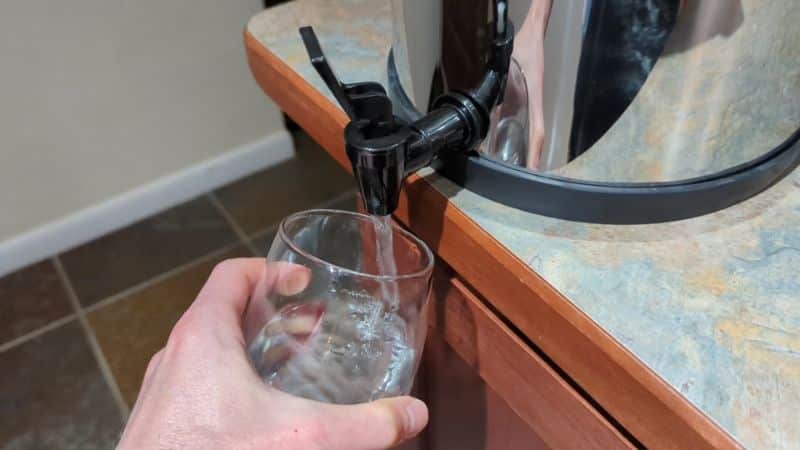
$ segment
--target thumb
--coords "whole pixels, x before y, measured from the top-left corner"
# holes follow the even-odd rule
[[[422,401],[411,397],[394,397],[356,405],[328,405],[328,409],[324,420],[328,426],[327,442],[331,448],[340,449],[365,450],[388,449],[416,436],[428,423],[428,409]]]

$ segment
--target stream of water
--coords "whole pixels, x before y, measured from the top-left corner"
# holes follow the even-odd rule
[[[407,393],[411,388],[415,353],[407,324],[399,312],[401,298],[396,279],[379,279],[377,292],[354,291],[332,286],[325,298],[298,299],[279,311],[263,328],[260,334],[249,346],[250,357],[262,378],[268,383],[286,392],[314,400],[343,404],[354,403]],[[379,275],[396,276],[397,272],[394,254],[394,234],[391,216],[374,218],[376,263]]]

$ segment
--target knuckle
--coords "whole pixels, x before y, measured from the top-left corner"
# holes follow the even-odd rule
[[[232,259],[227,259],[220,262],[215,265],[211,273],[211,277],[223,276],[230,273],[235,271],[235,269],[238,265],[241,259],[239,258],[234,258]]]
[[[150,377],[161,359],[163,355],[164,349],[162,348],[153,355],[150,359],[146,368],[145,374],[144,378],[146,379]]]
[[[176,323],[169,336],[167,343],[167,347],[175,351],[181,352],[188,348],[196,347],[201,344],[202,334],[195,325],[190,315],[186,314]]]
[[[148,371],[153,369],[158,363],[163,355],[164,349],[162,348],[154,354],[153,355],[150,359],[148,363],[147,369]]]

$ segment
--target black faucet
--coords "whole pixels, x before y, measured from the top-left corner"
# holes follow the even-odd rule
[[[312,28],[303,26],[300,32],[312,64],[330,89],[351,121],[344,130],[345,147],[368,214],[383,216],[390,214],[396,209],[403,180],[410,174],[430,164],[433,159],[443,151],[470,151],[486,137],[490,121],[490,114],[494,106],[502,102],[513,46],[514,27],[507,17],[507,0],[494,0],[495,19],[492,25],[493,36],[485,73],[480,83],[472,90],[447,92],[433,102],[430,112],[412,123],[406,123],[393,115],[391,101],[382,85],[376,82],[342,83],[336,76],[328,63]]]

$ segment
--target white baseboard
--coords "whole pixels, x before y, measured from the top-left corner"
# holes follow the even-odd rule
[[[168,175],[97,204],[31,230],[0,243],[0,276],[94,239],[243,177],[291,158],[295,152],[290,134],[286,131],[279,131],[254,142],[244,145],[222,155]]]

